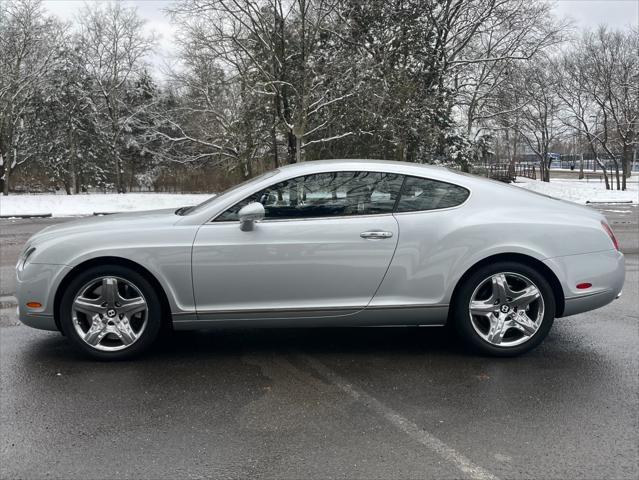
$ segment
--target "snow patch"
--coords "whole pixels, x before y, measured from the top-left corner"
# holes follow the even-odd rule
[[[551,182],[544,182],[536,180],[519,181],[513,185],[529,190],[561,199],[583,204],[590,202],[631,202],[635,204],[639,202],[639,195],[638,184],[635,178],[628,182],[626,191],[616,190],[606,190],[603,182],[597,182],[581,180],[551,180]]]
[[[51,214],[55,217],[62,216],[68,216],[91,215],[95,212],[117,212],[150,210],[166,208],[176,208],[198,204],[212,196],[211,194],[183,194],[149,193],[103,194],[97,194],[66,195],[46,194],[22,195],[11,195],[0,198],[0,215]]]

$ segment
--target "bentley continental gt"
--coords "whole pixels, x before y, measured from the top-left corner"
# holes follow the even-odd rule
[[[463,341],[480,353],[501,356],[518,355],[535,347],[546,337],[556,317],[565,317],[602,307],[620,295],[624,281],[624,258],[606,218],[594,210],[504,184],[438,167],[390,161],[336,160],[306,162],[276,169],[219,194],[196,206],[93,217],[45,228],[27,241],[16,268],[19,319],[29,327],[60,332],[76,347],[96,359],[117,359],[139,354],[153,344],[163,327],[170,329],[201,329],[218,326],[294,327],[426,325],[454,327]]]

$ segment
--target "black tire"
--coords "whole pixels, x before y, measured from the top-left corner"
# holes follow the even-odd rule
[[[552,289],[546,278],[535,269],[525,264],[508,261],[503,261],[481,267],[473,272],[463,281],[456,293],[452,303],[452,321],[457,333],[468,346],[476,352],[487,355],[504,357],[520,355],[537,347],[544,339],[551,329],[556,311],[556,304]],[[524,343],[514,346],[496,346],[480,336],[473,326],[469,309],[471,298],[476,289],[488,278],[501,272],[510,272],[522,275],[534,283],[540,293],[543,300],[544,308],[543,316],[536,332]]]
[[[121,360],[131,358],[144,352],[155,342],[161,330],[163,317],[162,304],[153,286],[145,277],[135,270],[119,265],[98,265],[90,268],[80,273],[72,279],[62,296],[60,306],[60,325],[64,335],[69,339],[75,348],[94,359],[103,360]],[[106,276],[118,277],[135,286],[142,294],[146,303],[146,325],[137,339],[130,345],[121,350],[113,351],[102,351],[91,346],[82,339],[74,326],[72,306],[75,299],[83,287],[93,281]]]

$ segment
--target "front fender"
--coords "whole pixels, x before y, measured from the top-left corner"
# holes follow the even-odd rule
[[[18,304],[18,318],[23,324],[39,329],[56,331],[57,327],[54,318],[54,308],[55,294],[66,275],[72,270],[68,265],[38,264],[28,263],[22,269],[17,270],[16,281],[16,296]],[[26,305],[32,302],[40,303],[40,307],[33,308]]]
[[[71,236],[62,235],[37,244],[37,249],[30,261],[32,265],[45,264],[64,264],[72,269],[81,268],[84,263],[104,258],[115,258],[122,259],[145,268],[159,283],[165,291],[172,314],[191,313],[195,312],[191,272],[191,252],[197,226],[173,226],[169,228],[148,228],[138,231],[115,230],[105,234],[99,231],[78,232]]]

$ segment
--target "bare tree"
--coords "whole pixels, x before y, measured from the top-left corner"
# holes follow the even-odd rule
[[[599,110],[591,92],[591,84],[593,80],[590,76],[583,50],[564,54],[562,58],[557,93],[562,102],[561,121],[569,128],[574,130],[585,138],[597,164],[601,167],[605,181],[606,189],[611,189],[606,166],[600,157],[600,145],[607,142],[607,134],[599,130]]]
[[[321,58],[324,38],[335,20],[334,14],[337,1],[331,0],[259,0],[187,0],[171,8],[172,14],[179,22],[190,47],[220,64],[221,68],[237,79],[243,96],[256,95],[264,99],[263,103],[271,113],[273,153],[277,160],[277,127],[282,126],[286,136],[288,163],[303,161],[303,149],[314,144],[328,142],[354,135],[352,131],[324,135],[331,123],[331,118],[323,115],[325,109],[350,97],[353,91],[336,89],[329,76],[317,69],[326,65]],[[341,71],[343,77],[348,75],[348,71]],[[348,82],[340,82],[352,89]]]
[[[591,81],[589,85],[590,92],[601,112],[603,134],[600,138],[602,146],[613,160],[618,172],[618,165],[615,154],[621,152],[622,169],[623,173],[621,189],[626,190],[626,178],[630,176],[633,147],[637,144],[639,125],[639,32],[636,28],[628,32],[608,31],[604,26],[595,33],[587,33],[583,39],[584,59],[589,67],[588,71]]]
[[[522,120],[522,110],[526,103],[525,96],[519,88],[514,88],[517,83],[511,77],[512,72],[508,71],[504,80],[500,84],[495,93],[496,96],[491,107],[493,113],[489,119],[484,119],[483,122],[489,122],[491,131],[497,134],[501,134],[505,148],[506,155],[510,164],[514,165],[518,158],[521,146],[524,141],[520,132]]]
[[[557,94],[558,86],[555,64],[547,58],[537,57],[534,62],[530,62],[511,75],[511,84],[508,88],[519,89],[522,96],[523,104],[517,127],[518,131],[528,146],[538,158],[540,163],[540,172],[542,181],[550,182],[550,146],[564,132],[563,124],[559,121],[560,105],[560,100]]]
[[[119,3],[87,5],[80,18],[80,32],[78,38],[78,46],[84,54],[84,61],[87,75],[91,77],[95,85],[90,95],[93,100],[93,112],[100,120],[101,134],[108,138],[112,163],[115,173],[116,189],[120,194],[125,192],[123,159],[120,153],[120,142],[124,131],[129,128],[139,114],[144,111],[147,105],[139,106],[133,110],[129,109],[126,101],[125,92],[128,83],[143,75],[145,67],[144,59],[152,50],[155,41],[153,37],[145,35],[143,31],[144,22],[137,14],[135,8],[128,8]]]
[[[247,83],[249,78],[234,71],[227,72],[208,47],[200,44],[201,39],[188,33],[178,39],[180,62],[169,74],[170,93],[164,105],[156,111],[155,131],[151,138],[157,144],[148,146],[158,157],[170,162],[197,164],[201,163],[224,165],[231,169],[241,164],[244,176],[251,176],[253,164],[260,161],[261,157],[268,155],[270,122],[263,106],[264,96],[254,92]]]
[[[490,120],[504,114],[501,85],[508,80],[509,72],[517,62],[525,62],[565,41],[569,23],[564,20],[556,20],[551,13],[552,6],[545,2],[532,2],[525,0],[516,1],[497,5],[493,13],[477,32],[456,75],[456,88],[458,92],[458,104],[463,111],[466,121],[466,134],[471,140],[482,133],[482,122],[490,128]],[[518,107],[518,105],[510,105],[507,110]]]
[[[586,32],[574,45],[573,50],[564,55],[559,93],[564,105],[566,123],[579,133],[584,135],[596,160],[605,172],[605,165],[599,157],[599,151],[603,150],[614,167],[617,189],[626,189],[626,178],[630,176],[633,149],[637,144],[637,138],[639,127],[639,60],[637,56],[639,45],[639,36],[636,29],[625,32],[611,32],[602,26],[595,32]],[[621,160],[621,177],[618,156]]]

